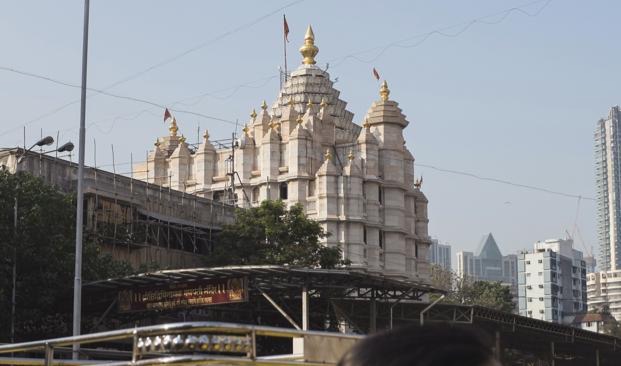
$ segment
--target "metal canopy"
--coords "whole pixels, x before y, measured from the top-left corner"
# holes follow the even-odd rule
[[[274,290],[297,290],[306,286],[309,290],[309,295],[313,297],[313,290],[326,289],[341,289],[344,298],[364,298],[420,300],[421,296],[428,293],[443,293],[443,291],[424,283],[401,279],[392,278],[377,274],[372,274],[354,270],[342,269],[314,269],[284,266],[264,265],[257,266],[235,266],[170,270],[166,270],[135,275],[122,278],[103,280],[89,283],[84,286],[84,290],[91,293],[116,291],[129,288],[158,286],[209,280],[243,277],[248,277],[251,287],[269,291]]]

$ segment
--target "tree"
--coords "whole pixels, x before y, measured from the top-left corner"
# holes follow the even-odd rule
[[[432,275],[432,284],[436,287],[447,291],[447,295],[444,301],[448,303],[468,305],[476,305],[507,312],[512,312],[515,307],[509,287],[505,286],[499,282],[487,281],[474,281],[466,277],[465,278],[457,276],[454,272],[443,269],[437,266],[433,266],[431,271]]]
[[[16,339],[22,339],[48,337],[68,334],[70,329],[70,318],[74,271],[75,231],[75,197],[61,192],[26,173],[10,174],[6,172],[0,172],[0,259],[0,325],[0,339],[8,339],[11,313],[12,273],[15,254],[17,271],[16,302]],[[91,241],[85,241],[83,251],[83,279],[87,281],[106,278],[129,273],[129,265],[112,260],[110,256],[100,254],[97,246]],[[15,227],[14,207],[17,201],[17,226]]]
[[[610,335],[621,338],[621,325],[612,315],[610,311],[609,305],[606,304],[597,309],[590,312],[600,314],[603,323],[602,326],[602,332],[605,334]]]
[[[207,260],[208,265],[251,265],[268,264],[281,265],[285,264],[294,266],[331,268],[348,263],[342,259],[342,253],[340,248],[326,247],[319,240],[327,236],[320,224],[306,216],[302,206],[297,204],[287,210],[283,201],[263,201],[260,206],[248,209],[237,209],[236,214],[236,223],[225,226],[219,235],[217,242]]]

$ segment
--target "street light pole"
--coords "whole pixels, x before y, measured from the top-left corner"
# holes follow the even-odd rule
[[[18,225],[18,197],[20,190],[20,185],[18,180],[15,194],[14,203],[14,231],[13,240],[12,277],[11,313],[10,338],[11,343],[14,343],[15,339],[15,324],[17,293],[16,289],[17,281],[17,249],[18,241],[17,243]],[[19,148],[17,151],[15,162],[15,174],[18,175],[18,165],[27,154],[36,146],[42,147],[47,145],[51,145],[55,140],[50,136],[46,136],[45,138],[42,138],[26,150],[26,148],[20,155]],[[73,148],[73,144],[69,142],[61,147],[70,152]]]
[[[89,15],[90,1],[85,0],[84,5],[83,51],[82,56],[81,104],[79,135],[79,155],[77,185],[76,233],[75,262],[74,295],[73,310],[73,335],[78,336],[81,332],[81,314],[82,266],[82,253],[84,194],[83,189],[84,171],[85,149],[85,124],[86,102],[87,68],[88,44]],[[79,359],[79,344],[74,344],[72,355],[74,360]]]
[[[16,295],[17,273],[17,243],[18,221],[18,204],[19,184],[14,199],[14,231],[13,254],[12,279],[11,313],[10,338],[10,342],[13,343],[15,342],[15,325],[16,303]]]

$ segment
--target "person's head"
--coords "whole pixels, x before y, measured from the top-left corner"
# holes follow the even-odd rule
[[[492,344],[487,335],[475,329],[441,323],[426,325],[422,327],[414,326],[402,327],[389,331],[372,335],[359,342],[348,351],[339,362],[337,366],[500,366],[493,357]]]

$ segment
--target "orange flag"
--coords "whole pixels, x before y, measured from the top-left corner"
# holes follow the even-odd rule
[[[288,37],[289,31],[289,27],[285,16],[283,13],[283,22],[284,36],[286,41],[289,42]]]
[[[379,81],[380,80],[380,76],[377,70],[375,69],[377,68],[373,68],[373,74],[376,79],[377,80]]]

